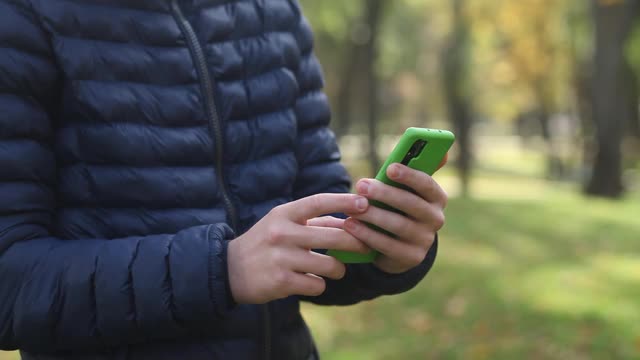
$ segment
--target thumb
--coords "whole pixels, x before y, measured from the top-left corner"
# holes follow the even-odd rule
[[[368,200],[364,197],[354,194],[336,194],[322,193],[300,199],[286,204],[282,206],[287,215],[287,217],[295,222],[303,225],[307,224],[307,220],[327,214],[336,213],[362,213],[368,208]]]

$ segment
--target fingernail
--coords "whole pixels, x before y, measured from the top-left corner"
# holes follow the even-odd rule
[[[358,197],[355,202],[357,210],[364,210],[366,209],[368,205],[368,201],[366,198],[362,197]]]
[[[345,221],[345,227],[350,230],[355,230],[357,226],[356,221],[352,219],[349,219]]]
[[[394,164],[394,165],[389,166],[388,171],[388,175],[393,178],[398,178],[400,174],[399,166]]]
[[[368,193],[369,184],[367,181],[363,180],[359,181],[356,188],[357,188],[358,193],[367,195],[366,194]]]

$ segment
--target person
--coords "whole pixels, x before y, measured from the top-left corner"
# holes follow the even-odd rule
[[[318,357],[311,335],[299,312],[299,301],[341,306],[406,291],[418,284],[434,263],[436,232],[442,227],[447,196],[433,178],[397,164],[389,168],[390,177],[414,189],[414,193],[387,186],[372,179],[360,179],[353,194],[332,132],[328,128],[330,115],[319,64],[312,50],[312,33],[295,0],[0,0],[0,349],[20,349],[23,360],[84,359],[314,359]],[[364,252],[374,248],[382,253],[374,264],[344,264],[313,248]],[[369,205],[368,199],[381,200],[411,215],[405,217]],[[395,239],[362,225],[369,222],[398,235]]]

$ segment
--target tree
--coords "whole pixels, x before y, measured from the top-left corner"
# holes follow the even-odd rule
[[[353,89],[353,85],[357,78],[357,72],[361,51],[360,46],[348,40],[345,44],[346,48],[344,54],[342,68],[340,69],[341,75],[338,80],[334,121],[334,128],[337,136],[341,137],[348,132],[351,121],[351,108]]]
[[[350,23],[347,36],[343,46],[343,58],[338,70],[338,74],[335,104],[335,117],[338,123],[334,126],[337,136],[341,137],[347,133],[352,123],[352,117],[358,112],[353,110],[365,100],[353,95],[361,93],[358,87],[367,88],[367,74],[366,73],[369,68],[366,63],[368,54],[368,49],[371,38],[370,24],[362,19],[368,15],[360,11],[360,15],[354,18]],[[367,6],[366,0],[362,6]]]
[[[596,152],[591,177],[585,188],[585,192],[590,195],[615,198],[621,196],[624,190],[622,179],[622,161],[621,146],[624,126],[632,122],[633,111],[629,105],[634,91],[629,84],[629,65],[624,55],[624,49],[638,11],[638,2],[634,0],[593,0],[592,6],[595,28],[595,34],[594,71],[592,87],[593,95],[592,111],[596,132]]]
[[[376,172],[380,165],[380,160],[377,151],[377,127],[380,116],[379,97],[379,78],[376,70],[376,66],[378,55],[378,42],[380,26],[382,19],[384,0],[363,0],[365,3],[365,20],[369,30],[369,40],[366,44],[365,51],[366,56],[363,63],[366,75],[367,92],[367,105],[369,156],[372,171]]]
[[[320,2],[313,0],[299,0],[313,27],[315,36],[315,52],[321,60],[326,78],[326,91],[330,98],[334,110],[332,118],[332,127],[338,137],[345,135],[353,123],[353,117],[362,117],[353,110],[358,110],[359,100],[355,95],[360,82],[363,77],[361,67],[363,47],[369,35],[357,30],[367,27],[363,23],[363,17],[362,2],[346,2],[334,0],[328,0]]]
[[[522,0],[517,2],[507,1],[503,3],[500,24],[497,29],[501,43],[501,51],[503,58],[513,70],[515,86],[519,86],[529,95],[527,103],[522,105],[518,118],[526,118],[535,120],[538,132],[544,141],[545,146],[543,150],[547,159],[546,175],[550,178],[561,178],[565,172],[564,165],[559,150],[558,141],[552,129],[552,116],[559,111],[561,100],[559,94],[563,92],[558,89],[557,82],[559,74],[557,69],[562,68],[559,59],[564,58],[565,46],[559,46],[560,36],[557,24],[556,15],[564,10],[555,0]],[[513,21],[514,16],[519,18],[526,16],[526,21]]]
[[[451,4],[452,18],[452,30],[442,55],[443,77],[443,86],[448,113],[456,134],[459,152],[456,164],[461,181],[462,195],[466,197],[468,193],[472,158],[471,153],[471,138],[472,108],[469,88],[468,69],[469,28],[463,13],[464,0],[452,0]]]

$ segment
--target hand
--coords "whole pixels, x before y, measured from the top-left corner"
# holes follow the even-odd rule
[[[381,253],[374,263],[379,269],[389,273],[399,273],[404,272],[418,265],[423,261],[435,238],[435,233],[443,227],[445,220],[444,211],[448,198],[446,194],[433,178],[424,173],[400,164],[392,164],[387,169],[387,176],[394,181],[405,185],[414,190],[415,194],[408,191],[387,185],[375,179],[361,179],[356,186],[358,194],[385,203],[407,214],[402,215],[372,206],[364,213],[354,214],[344,222],[344,229],[355,237]],[[375,225],[395,235],[395,238],[369,228],[362,221]]]
[[[332,257],[311,251],[311,249],[333,249],[365,253],[371,250],[367,246],[342,229],[318,226],[311,219],[324,214],[341,212],[355,214],[360,214],[368,208],[367,198],[351,194],[318,194],[276,207],[244,234],[229,243],[227,258],[229,283],[234,300],[238,303],[257,304],[294,295],[319,296],[325,289],[325,281],[320,276],[335,279],[343,278],[346,270],[344,264]]]

